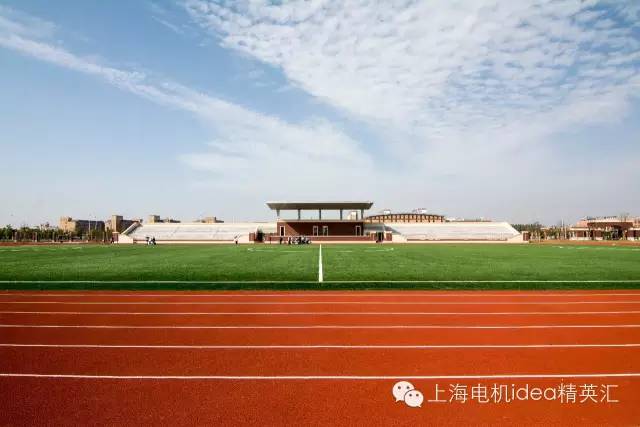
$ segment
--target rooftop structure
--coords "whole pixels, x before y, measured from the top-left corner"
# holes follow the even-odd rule
[[[361,220],[364,216],[364,210],[368,210],[373,206],[373,202],[367,201],[351,201],[333,202],[329,201],[321,202],[297,201],[270,201],[265,203],[271,210],[275,210],[279,218],[282,210],[298,211],[298,220],[301,220],[301,211],[306,210],[318,210],[318,219],[322,220],[322,210],[332,210],[340,212],[340,219],[343,220],[343,210],[359,210]]]
[[[388,213],[367,216],[363,221],[371,223],[402,222],[412,223],[433,222],[445,222],[444,215],[430,214],[425,212],[415,213],[417,212],[407,213],[391,213],[389,210]]]

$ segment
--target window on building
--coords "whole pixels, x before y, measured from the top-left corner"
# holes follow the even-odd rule
[[[323,227],[322,225],[322,232],[323,236],[327,236],[329,235],[329,231],[328,226],[324,225]]]
[[[312,232],[313,236],[318,236],[318,226],[316,225],[313,226],[313,230]]]

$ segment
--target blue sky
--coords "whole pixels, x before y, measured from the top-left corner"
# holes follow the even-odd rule
[[[387,208],[397,211],[421,207],[454,217],[486,217],[514,222],[575,220],[585,215],[640,214],[640,4],[634,1],[533,0],[525,2],[499,1],[377,1],[341,2],[318,0],[289,2],[186,0],[142,1],[19,1],[4,1],[0,6],[0,144],[2,148],[0,223],[37,224],[63,216],[105,218],[114,212],[138,218],[154,213],[188,220],[210,214],[229,220],[272,218],[263,202],[272,199],[373,199],[375,210]]]

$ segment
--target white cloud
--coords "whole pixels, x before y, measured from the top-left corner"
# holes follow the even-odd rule
[[[215,173],[217,185],[232,192],[245,188],[242,181],[249,179],[254,181],[253,191],[267,191],[285,181],[288,189],[298,188],[301,193],[305,185],[318,184],[318,179],[323,179],[327,188],[333,188],[354,173],[371,167],[371,160],[358,143],[332,124],[321,118],[311,118],[302,123],[290,123],[273,116],[256,112],[170,81],[161,81],[141,72],[121,69],[102,64],[93,59],[77,55],[64,48],[39,40],[23,37],[20,24],[4,24],[0,35],[0,46],[68,69],[98,77],[112,85],[161,105],[190,112],[199,117],[215,136],[205,152],[185,154],[180,159],[195,169]],[[329,178],[324,173],[329,167],[332,172]],[[353,159],[358,159],[355,168]]]
[[[181,36],[187,35],[188,29],[183,26],[173,22],[171,19],[171,12],[163,7],[160,3],[150,2],[148,6],[151,13],[151,18],[158,23],[173,32]]]
[[[224,46],[281,69],[289,81],[274,92],[301,89],[370,127],[380,139],[376,148],[355,140],[325,118],[311,117],[296,124],[139,71],[112,66],[94,58],[81,56],[52,41],[55,27],[41,21],[37,32],[21,18],[0,7],[0,46],[75,71],[94,76],[117,87],[158,104],[192,113],[211,129],[211,140],[204,149],[182,154],[179,159],[198,174],[197,188],[205,187],[225,207],[223,214],[253,209],[268,198],[373,198],[379,207],[410,208],[419,205],[454,216],[482,216],[523,220],[557,218],[555,200],[574,204],[572,215],[589,214],[594,199],[607,201],[618,210],[640,209],[636,187],[615,199],[606,186],[640,178],[632,162],[606,161],[617,166],[600,173],[596,195],[584,196],[594,190],[583,185],[598,168],[584,157],[581,164],[561,163],[549,141],[562,142],[556,135],[560,130],[584,128],[585,123],[614,123],[626,114],[640,87],[638,75],[639,42],[630,29],[633,7],[617,8],[604,25],[593,25],[605,16],[590,1],[540,0],[529,2],[510,1],[440,2],[373,1],[341,2],[317,0],[273,4],[264,2],[185,0],[188,12]],[[540,209],[539,199],[550,198],[550,205]]]
[[[379,127],[387,126],[419,136],[418,145],[445,137],[449,139],[505,126],[512,126],[525,117],[528,125],[535,121],[550,134],[572,124],[573,109],[583,111],[586,105],[594,105],[593,98],[609,97],[618,101],[620,91],[626,89],[631,96],[637,94],[638,57],[640,42],[624,18],[633,14],[632,2],[626,2],[613,17],[603,17],[596,0],[539,0],[528,2],[505,0],[426,2],[375,0],[340,2],[325,0],[284,2],[275,4],[266,0],[238,1],[185,0],[186,8],[196,21],[220,38],[222,45],[281,68],[293,84],[347,113]],[[553,129],[546,120],[549,111],[566,113],[566,122],[559,116]],[[594,108],[590,117],[600,118],[600,108]]]
[[[57,29],[53,23],[28,15],[5,6],[0,5],[0,34],[3,33],[9,32],[25,36],[36,37],[48,37],[54,34]]]
[[[595,0],[545,0],[421,1],[363,0],[348,2],[325,0],[274,2],[263,0],[183,0],[189,14],[223,46],[281,69],[289,83],[373,128],[384,143],[387,160],[397,166],[392,175],[381,201],[401,205],[413,200],[458,215],[504,215],[504,211],[548,215],[556,210],[553,200],[565,202],[585,199],[590,190],[568,182],[568,174],[576,180],[590,178],[578,165],[564,163],[564,169],[558,167],[557,153],[566,131],[575,134],[590,125],[620,123],[640,92],[640,41],[633,27],[637,11],[633,1],[602,2]],[[522,192],[540,185],[550,188],[561,183],[557,190],[549,191],[550,206],[537,213],[533,197],[522,199]],[[603,170],[600,182],[613,183],[639,176],[629,167]],[[520,207],[505,207],[516,200]],[[610,200],[603,193],[600,200]],[[640,209],[638,204],[627,209]]]

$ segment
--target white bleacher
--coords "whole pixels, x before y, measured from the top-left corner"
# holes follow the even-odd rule
[[[447,222],[443,223],[385,223],[385,231],[394,233],[394,240],[396,240],[396,236],[404,238],[410,241],[507,241],[515,239],[519,237],[520,233],[509,224],[505,222]]]
[[[248,242],[250,232],[254,233],[259,229],[266,231],[270,231],[275,229],[275,224],[271,223],[251,223],[165,223],[143,224],[131,231],[132,232],[127,235],[135,241],[146,241],[147,238],[155,238],[157,242],[233,242],[237,237],[240,242]]]

